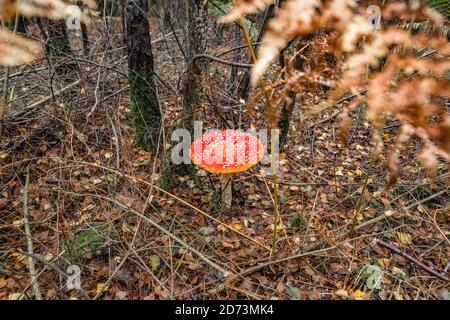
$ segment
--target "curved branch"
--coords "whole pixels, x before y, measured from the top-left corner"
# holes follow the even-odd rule
[[[223,64],[227,65],[232,66],[238,67],[251,69],[253,66],[253,64],[249,64],[239,63],[229,61],[221,59],[211,55],[205,54],[197,54],[199,55],[195,55],[192,60],[193,62],[199,59],[207,59]]]

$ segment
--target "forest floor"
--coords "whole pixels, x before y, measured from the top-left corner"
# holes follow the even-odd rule
[[[86,58],[77,57],[82,73],[82,80],[62,88],[55,84],[46,59],[37,60],[34,64],[11,69],[9,87],[14,89],[9,107],[1,122],[0,161],[0,299],[30,298],[31,289],[29,266],[30,256],[37,268],[37,283],[46,299],[262,299],[449,299],[448,271],[450,252],[449,172],[444,166],[437,177],[431,177],[413,160],[421,142],[413,142],[402,151],[399,183],[389,189],[386,184],[386,169],[383,161],[372,162],[371,128],[362,116],[362,110],[356,114],[348,148],[344,148],[336,136],[338,113],[342,104],[313,117],[306,112],[311,106],[297,102],[290,129],[290,135],[281,158],[279,181],[280,216],[282,221],[275,256],[269,255],[273,237],[273,177],[261,174],[261,165],[234,177],[232,209],[219,215],[212,214],[213,200],[219,177],[212,175],[199,176],[201,189],[188,177],[179,177],[171,190],[159,190],[161,158],[138,149],[135,144],[129,103],[125,53],[120,32],[105,33],[93,28],[91,37],[96,40],[96,49]],[[185,66],[175,38],[156,33],[153,45],[160,98],[167,131],[181,112],[181,80]],[[209,97],[201,108],[209,122],[206,127],[222,127],[217,112],[241,128],[263,123],[262,119],[246,120],[242,102],[227,91],[230,67],[210,62]],[[66,277],[74,265],[81,269],[81,290],[68,290]],[[227,42],[218,38],[210,44],[210,54],[215,55],[235,47],[234,39]],[[398,128],[395,123],[388,123],[383,137],[387,146]],[[30,227],[34,252],[27,249],[26,231]],[[217,266],[233,274],[225,279],[218,273]],[[311,104],[323,100],[326,96],[311,96]],[[233,54],[221,58],[232,60]]]

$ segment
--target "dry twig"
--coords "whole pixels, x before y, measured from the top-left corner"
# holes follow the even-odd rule
[[[24,226],[27,242],[28,262],[31,279],[33,293],[36,300],[42,300],[42,293],[41,293],[37,277],[37,274],[35,266],[33,256],[32,258],[33,252],[33,242],[30,227],[29,220],[28,197],[29,185],[30,175],[27,171],[23,195],[23,199],[24,221]]]
[[[407,253],[404,252],[399,249],[393,245],[385,242],[381,240],[377,239],[376,242],[377,243],[386,248],[404,257],[405,258],[418,266],[432,275],[433,275],[444,281],[449,281],[449,279],[447,275],[440,273],[435,270],[432,269],[416,259]]]

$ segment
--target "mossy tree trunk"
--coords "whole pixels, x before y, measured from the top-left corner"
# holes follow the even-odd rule
[[[203,59],[194,59],[196,55],[201,54],[206,52],[207,42],[207,24],[208,0],[188,0],[186,3],[188,15],[188,43],[186,52],[187,62],[187,71],[183,83],[182,121],[178,125],[189,131],[192,142],[194,139],[194,122],[203,120],[204,118],[201,106],[202,97],[204,88],[204,82],[205,74],[208,69],[208,62]],[[188,175],[196,179],[195,174],[195,167],[191,164],[182,164],[176,165],[171,162],[170,153],[165,157],[164,170],[162,180],[166,187],[171,187],[173,177]]]
[[[205,53],[207,44],[206,38],[207,28],[207,16],[208,0],[188,0],[188,47],[187,51],[188,67],[184,84],[183,101],[183,117],[184,121],[183,126],[190,131],[193,138],[193,129],[194,121],[202,121],[201,112],[199,106],[203,90],[204,76],[208,68],[207,60],[201,59],[194,59],[196,55]]]
[[[48,55],[51,58],[51,62],[57,75],[61,82],[65,83],[73,81],[78,77],[80,70],[79,66],[75,60],[72,52],[70,43],[66,28],[65,22],[61,20],[59,21],[55,21],[49,20],[47,23],[47,33],[46,46]]]
[[[154,64],[148,20],[146,14],[148,7],[148,0],[130,0],[127,4],[126,9],[127,47],[130,91],[131,103],[134,120],[134,125],[136,132],[136,141],[138,146],[147,151],[156,152],[158,148],[162,120],[154,76]]]

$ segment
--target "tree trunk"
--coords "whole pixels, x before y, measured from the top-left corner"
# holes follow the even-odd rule
[[[208,0],[189,0],[188,7],[188,26],[189,30],[188,39],[188,46],[187,51],[188,65],[187,76],[185,80],[183,103],[183,111],[185,119],[184,123],[186,128],[190,130],[193,128],[193,121],[200,120],[196,106],[198,106],[203,87],[203,83],[204,73],[207,69],[207,63],[204,59],[200,60],[192,60],[195,56],[206,52],[206,35],[207,29],[206,25]]]
[[[236,80],[238,73],[238,68],[234,65],[231,70],[230,78],[229,89],[230,92],[234,92],[236,88]],[[235,41],[234,45],[237,47],[241,45],[241,33],[240,26],[236,24],[235,26],[234,24],[234,33]],[[240,60],[240,52],[236,54],[235,55],[234,62],[238,63]]]
[[[207,14],[208,0],[187,0],[188,20],[188,44],[186,52],[188,63],[187,70],[183,85],[182,120],[181,126],[189,131],[192,141],[194,138],[194,122],[203,120],[202,112],[200,105],[203,89],[204,76],[208,69],[208,65],[206,59],[198,60],[193,59],[196,55],[201,54],[206,52]],[[165,168],[164,179],[167,186],[171,185],[171,177],[177,175],[186,175],[195,176],[194,168],[192,164],[184,164],[176,165],[169,163],[170,159],[166,159]]]
[[[280,112],[280,116],[278,124],[280,131],[280,150],[283,150],[285,144],[288,137],[291,119],[294,107],[297,94],[295,91],[291,91],[287,94],[291,100],[290,103],[284,103]],[[300,54],[298,54],[294,62],[294,67],[296,70],[303,71],[303,60]],[[284,68],[284,52],[282,52],[280,56],[280,62],[281,68]]]
[[[66,26],[64,21],[55,21],[49,20],[47,24],[47,35],[46,44],[47,52],[52,61],[52,64],[55,65],[55,71],[61,82],[65,83],[73,81],[77,78],[80,71],[78,64],[73,60],[74,56],[73,56],[69,39],[67,33]]]
[[[83,52],[85,57],[88,57],[90,53],[90,48],[88,31],[87,27],[85,23],[81,23],[81,31],[83,47]]]
[[[261,25],[257,40],[256,42],[261,42],[264,32],[266,26],[268,22],[272,19],[275,14],[276,5],[272,3],[267,9],[264,15],[263,16]],[[250,72],[245,72],[240,83],[238,90],[239,97],[246,100],[248,97],[249,92],[250,88],[250,84],[251,76]],[[251,64],[254,62],[250,59],[249,63]]]
[[[131,103],[136,133],[136,140],[138,146],[147,151],[156,152],[158,148],[162,120],[154,76],[154,63],[152,51],[149,27],[149,23],[146,15],[148,7],[148,0],[130,0],[127,4],[127,47],[130,91]]]

